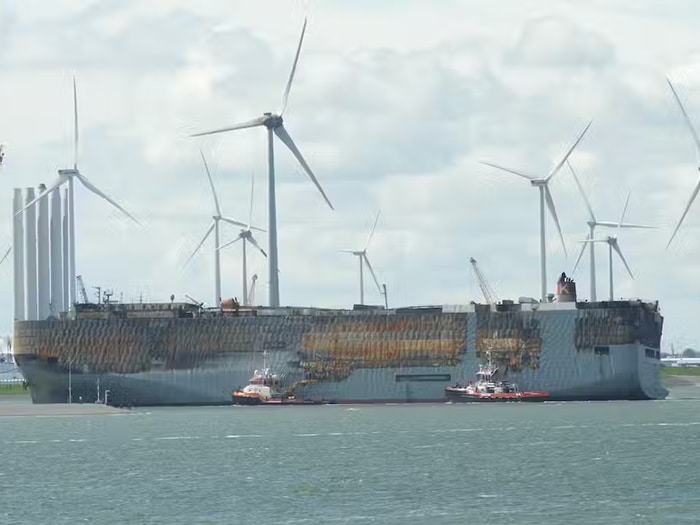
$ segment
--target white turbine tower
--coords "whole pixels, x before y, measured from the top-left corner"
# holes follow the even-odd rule
[[[220,232],[219,221],[223,221],[232,225],[251,228],[243,223],[227,217],[222,216],[220,206],[216,192],[206,159],[201,149],[200,152],[205,169],[211,188],[215,206],[215,213],[212,217],[212,221],[204,236],[187,260],[186,264],[192,259],[213,231],[214,231],[215,249],[215,305],[219,304],[221,300],[220,254],[218,249],[220,244]],[[262,231],[259,228],[254,228]]]
[[[681,102],[681,101],[670,80],[667,77],[667,82],[680,109],[692,136],[696,151],[696,161],[699,163],[698,168],[700,171],[700,139],[695,129],[689,116]],[[690,209],[700,190],[700,180],[698,180],[694,189],[680,219],[677,224],[670,239],[669,240],[666,248],[668,248],[676,235],[679,229]]]
[[[634,279],[634,277],[627,262],[624,257],[618,243],[617,235],[612,235],[602,239],[587,239],[581,242],[588,244],[592,244],[598,242],[605,242],[608,244],[609,256],[609,300],[614,301],[613,282],[613,250],[616,252],[627,270],[631,278]],[[620,220],[616,225],[617,228],[616,233],[617,234],[622,226],[627,207],[629,202],[630,194],[628,193],[627,197]],[[574,267],[575,272],[576,267]]]
[[[279,290],[277,231],[275,186],[273,134],[277,136],[290,150],[320,192],[331,209],[333,207],[313,172],[306,162],[290,136],[283,125],[283,120],[282,116],[286,107],[288,98],[298,61],[307,23],[305,19],[303,26],[292,69],[285,89],[279,114],[265,112],[262,116],[246,122],[210,131],[198,133],[191,136],[201,136],[230,131],[263,126],[267,128],[268,136],[268,169],[269,229],[269,277],[270,281],[269,302],[271,307],[278,307],[280,303]]]
[[[545,177],[537,177],[512,169],[504,167],[488,162],[481,163],[519,176],[529,180],[532,186],[539,189],[540,201],[540,233],[541,285],[541,300],[546,301],[547,288],[546,265],[545,230],[545,202],[554,221],[558,231],[565,254],[566,254],[566,249],[563,236],[550,190],[548,185],[554,177],[560,170],[591,125],[591,120],[574,143],[565,154],[561,160],[555,165]]]
[[[219,250],[236,242],[242,239],[242,270],[243,296],[244,306],[250,305],[251,301],[248,292],[247,269],[247,242],[249,242],[262,253],[263,256],[267,257],[266,253],[260,246],[252,234],[251,229],[252,216],[254,192],[254,174],[251,177],[251,194],[249,212],[248,224],[241,230],[236,238],[229,242],[217,247],[217,258]],[[255,275],[255,280],[257,280],[257,275]]]
[[[141,224],[123,208],[89,181],[78,169],[78,150],[79,142],[78,119],[77,92],[76,81],[74,76],[73,81],[74,123],[74,168],[58,170],[58,179],[37,197],[27,204],[22,211],[32,206],[40,200],[48,197],[53,190],[67,183],[68,187],[68,256],[64,255],[64,259],[68,264],[70,278],[68,288],[64,293],[68,295],[69,300],[68,304],[71,305],[75,302],[76,280],[75,249],[75,218],[74,195],[74,179],[78,180],[85,188],[107,201],[139,225]]]
[[[381,212],[379,211],[376,217],[365,246],[362,250],[340,250],[358,257],[359,267],[360,300],[360,305],[364,304],[364,265],[366,265],[371,274],[374,281],[380,294],[382,294],[382,289],[367,256],[367,250],[376,228],[379,217]]]
[[[589,219],[587,222],[589,229],[587,240],[595,239],[595,228],[599,226],[603,227],[620,228],[652,229],[656,227],[652,226],[624,223],[617,223],[609,221],[598,221],[596,218],[589,200],[571,164],[567,160],[567,165],[572,174],[584,201],[589,214]],[[574,272],[578,265],[588,244],[590,255],[590,300],[594,303],[597,299],[596,284],[595,251],[595,243],[584,243],[574,266]]]

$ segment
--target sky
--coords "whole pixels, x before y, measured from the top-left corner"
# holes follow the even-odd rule
[[[700,126],[700,51],[695,24],[700,6],[689,0],[663,4],[649,1],[466,1],[358,0],[353,2],[121,0],[85,1],[0,0],[0,143],[7,145],[4,165],[0,170],[0,252],[12,243],[12,189],[53,182],[57,169],[73,166],[72,75],[76,75],[79,105],[79,168],[89,180],[139,219],[140,227],[81,186],[76,189],[76,267],[92,297],[97,285],[125,301],[185,300],[185,293],[210,305],[214,302],[214,239],[186,263],[210,223],[214,204],[198,150],[207,157],[224,215],[248,221],[252,178],[255,182],[252,224],[267,230],[266,134],[262,127],[193,139],[191,133],[239,123],[279,109],[305,16],[308,25],[284,123],[336,209],[332,211],[287,149],[276,142],[280,291],[282,304],[346,308],[359,301],[358,259],[339,250],[363,248],[378,210],[382,213],[367,253],[380,282],[387,285],[389,305],[460,304],[484,300],[468,259],[474,257],[500,299],[539,296],[539,200],[527,180],[480,164],[484,160],[545,176],[591,120],[593,124],[570,157],[599,220],[618,221],[628,192],[632,192],[625,220],[659,226],[653,230],[620,230],[619,245],[635,277],[631,279],[617,257],[612,263],[616,297],[658,300],[665,320],[662,348],[698,346],[697,312],[700,293],[700,203],[695,204],[669,249],[665,246],[697,182],[698,161],[692,140],[665,79],[670,78],[692,119]],[[587,231],[585,206],[570,172],[561,169],[550,185],[565,240],[565,254],[551,218],[547,216],[548,290],[554,293],[558,274],[571,272]],[[242,297],[240,243],[222,250],[222,296]],[[13,318],[12,263],[0,267],[0,333],[10,334]],[[257,273],[256,303],[267,303],[267,259],[249,250],[249,276]],[[607,245],[597,245],[598,297],[608,297]],[[589,299],[589,260],[585,256],[574,274],[580,299]],[[381,304],[384,300],[365,272],[365,303]],[[222,225],[222,242],[235,238],[239,229]],[[266,233],[257,239],[267,248]]]

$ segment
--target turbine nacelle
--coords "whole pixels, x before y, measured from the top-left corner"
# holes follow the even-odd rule
[[[273,130],[282,126],[283,124],[283,119],[280,115],[269,113],[264,113],[265,118],[262,122],[262,126],[263,125],[268,128]]]

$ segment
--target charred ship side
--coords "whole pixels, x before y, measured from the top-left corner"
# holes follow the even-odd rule
[[[230,404],[232,391],[243,388],[266,350],[270,365],[280,376],[287,391],[306,399],[324,399],[331,402],[444,402],[446,386],[469,379],[488,352],[507,379],[524,390],[549,392],[551,400],[657,399],[667,395],[660,381],[660,342],[663,320],[656,303],[635,300],[594,302],[560,302],[542,303],[522,297],[519,302],[507,301],[494,305],[443,306],[352,310],[299,308],[204,309],[190,304],[77,304],[72,317],[15,323],[14,354],[31,389],[34,403],[60,403],[72,400],[94,401],[96,381],[110,390],[111,403],[132,406]]]

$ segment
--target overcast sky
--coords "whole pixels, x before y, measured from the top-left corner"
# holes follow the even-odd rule
[[[310,19],[284,124],[318,177],[336,210],[332,211],[280,142],[276,149],[281,303],[346,308],[359,301],[357,260],[339,249],[362,249],[378,209],[382,214],[368,253],[380,281],[387,284],[390,305],[462,303],[483,299],[468,261],[475,257],[500,298],[539,297],[538,194],[525,179],[478,164],[483,159],[544,176],[591,119],[594,123],[571,157],[599,220],[618,220],[628,189],[632,192],[626,220],[660,226],[655,231],[621,231],[618,242],[636,278],[631,280],[617,258],[614,262],[615,296],[659,300],[665,319],[663,348],[698,345],[697,315],[700,292],[700,202],[695,205],[669,250],[664,248],[698,179],[695,149],[664,77],[670,77],[692,118],[700,125],[700,50],[695,22],[700,15],[698,2],[575,1],[321,1],[76,1],[0,1],[0,142],[7,144],[5,164],[0,173],[0,196],[6,220],[0,222],[0,244],[11,244],[11,189],[52,182],[58,169],[73,165],[71,74],[77,75],[81,134],[79,167],[89,179],[143,222],[140,228],[81,186],[76,190],[77,268],[92,295],[94,286],[113,289],[117,299],[167,301],[172,293],[181,301],[185,293],[211,304],[214,298],[213,240],[186,266],[186,259],[205,232],[214,209],[198,149],[206,153],[225,215],[247,221],[251,173],[256,177],[253,223],[267,229],[266,133],[260,128],[196,139],[188,134],[255,118],[265,111],[278,112],[305,14]],[[586,232],[586,209],[570,173],[562,170],[550,184],[568,249],[565,257],[552,221],[547,217],[548,289],[554,292],[558,273],[571,271]],[[222,296],[241,296],[241,252],[238,244],[222,252]],[[0,332],[10,333],[12,317],[12,263],[0,266]],[[267,303],[267,264],[262,255],[250,254],[249,271],[260,276],[257,299]],[[607,298],[607,245],[597,249],[598,296]],[[589,268],[586,256],[575,274],[581,300],[589,297]],[[383,300],[368,277],[365,302],[379,304]],[[223,225],[222,239],[232,239],[239,230]]]

